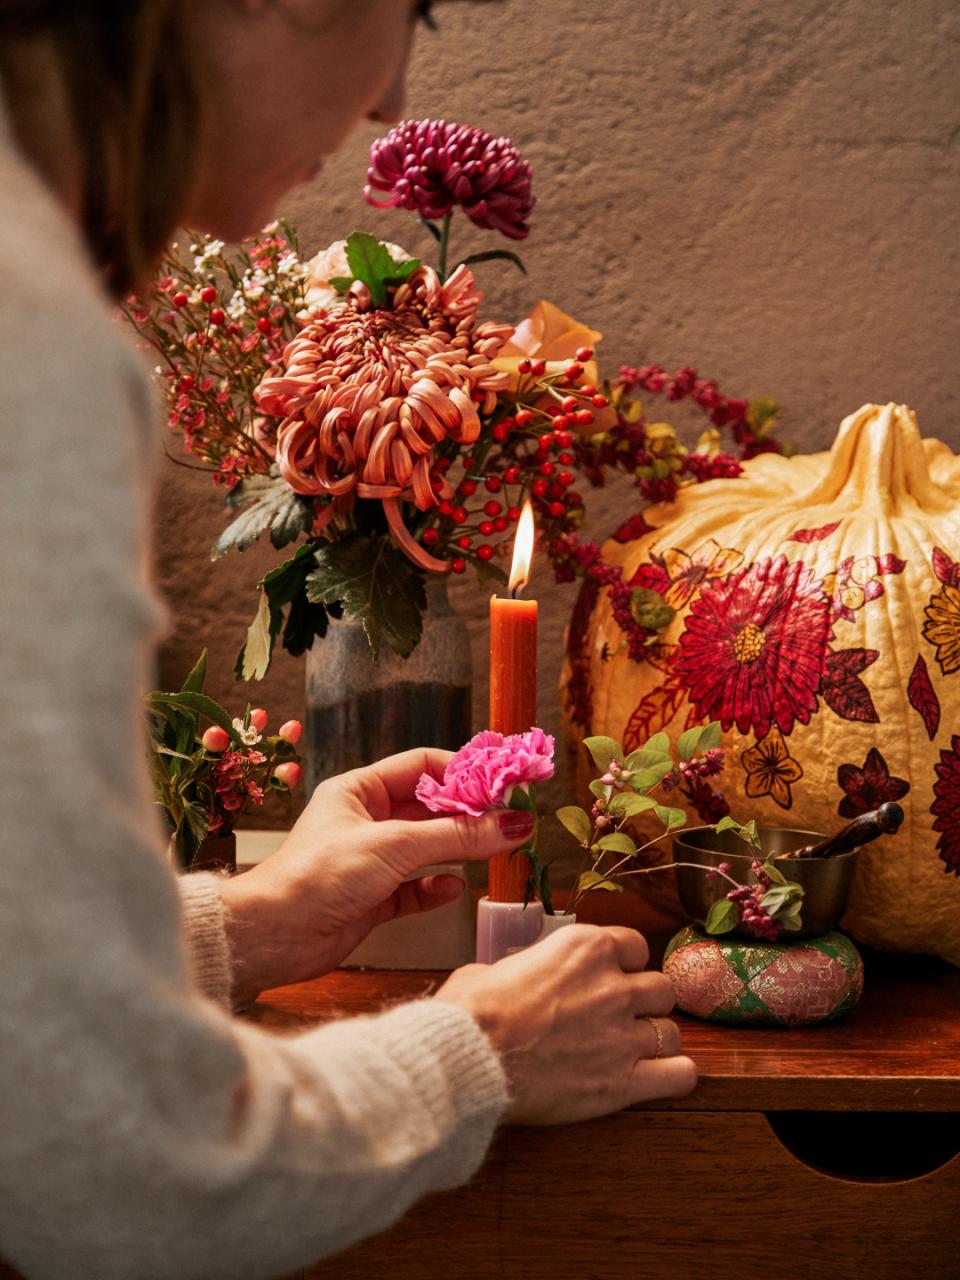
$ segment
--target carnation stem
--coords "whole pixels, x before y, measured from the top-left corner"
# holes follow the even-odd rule
[[[445,281],[447,276],[448,244],[452,213],[448,211],[444,216],[441,225],[440,231],[438,272],[441,283]]]

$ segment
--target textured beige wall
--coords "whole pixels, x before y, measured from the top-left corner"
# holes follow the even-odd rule
[[[960,6],[953,0],[877,4],[875,0],[701,0],[694,6],[659,0],[515,0],[502,6],[438,4],[441,32],[421,37],[410,72],[409,115],[443,115],[510,135],[533,165],[538,200],[531,237],[521,248],[530,276],[481,267],[491,316],[516,320],[542,295],[606,333],[600,352],[608,373],[624,362],[692,363],[733,395],[773,394],[784,406],[782,434],[805,449],[826,447],[840,418],[867,400],[895,399],[916,407],[924,430],[960,447],[957,374],[958,180]],[[225,699],[262,701],[281,718],[302,712],[302,666],[281,653],[264,685],[252,691],[232,684],[229,671],[255,604],[255,582],[274,557],[257,550],[211,566],[207,552],[224,520],[218,496],[203,476],[166,464],[156,517],[158,577],[173,611],[176,629],[161,658],[162,679],[176,682],[204,644],[211,648],[211,691]],[[367,146],[378,130],[365,125],[314,186],[291,195],[285,207],[310,252],[360,226],[429,256],[431,243],[410,214],[372,210],[361,201]],[[562,629],[574,596],[542,577],[538,588],[543,604],[541,723],[555,728]],[[458,580],[455,599],[470,619],[474,648],[478,721],[485,706],[485,592]],[[630,510],[631,490],[622,486],[590,496],[593,528],[602,534]],[[456,250],[498,247],[492,236],[460,223]]]

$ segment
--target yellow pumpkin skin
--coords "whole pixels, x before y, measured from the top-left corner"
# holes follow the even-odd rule
[[[855,814],[895,798],[907,815],[900,832],[863,849],[844,925],[859,941],[878,948],[938,954],[960,965],[960,460],[941,441],[922,440],[914,413],[904,405],[865,406],[844,420],[830,452],[790,458],[764,454],[747,463],[741,477],[682,488],[676,501],[645,512],[653,531],[630,543],[607,542],[604,559],[623,568],[625,580],[657,589],[677,611],[641,664],[631,660],[604,589],[588,617],[574,618],[564,678],[564,705],[571,742],[589,733],[610,735],[632,747],[663,728],[674,738],[688,725],[721,719],[727,765],[716,783],[738,820],[831,833]],[[704,822],[689,799],[674,788],[668,802],[686,808],[692,825]],[[656,877],[637,877],[636,886],[657,896]],[[656,861],[669,861],[669,841],[657,845]]]

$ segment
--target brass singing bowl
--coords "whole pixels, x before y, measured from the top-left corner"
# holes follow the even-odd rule
[[[844,914],[857,863],[858,849],[835,857],[777,861],[777,867],[786,879],[802,884],[804,891],[801,907],[801,930],[782,933],[779,941],[788,942],[817,936],[833,929]],[[694,863],[698,867],[713,867],[722,862],[730,862],[729,876],[741,883],[756,883],[750,866],[756,856],[746,851],[745,843],[732,831],[717,832],[711,827],[688,828],[673,837],[674,863]],[[680,900],[690,919],[702,926],[713,903],[725,897],[731,886],[727,880],[710,878],[701,870],[677,865],[675,871]],[[820,833],[775,827],[758,827],[763,855],[786,853],[826,838]],[[738,927],[725,936],[755,938],[749,929]]]

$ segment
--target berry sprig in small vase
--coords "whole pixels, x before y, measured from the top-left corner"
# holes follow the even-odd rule
[[[207,663],[205,651],[178,692],[153,691],[146,699],[151,768],[156,803],[161,807],[170,836],[174,862],[180,870],[223,868],[236,869],[234,827],[245,814],[263,805],[268,792],[287,797],[300,781],[302,771],[295,746],[303,733],[300,720],[286,721],[275,734],[267,734],[268,714],[265,709],[247,707],[242,716],[232,717],[226,709],[204,693]]]

